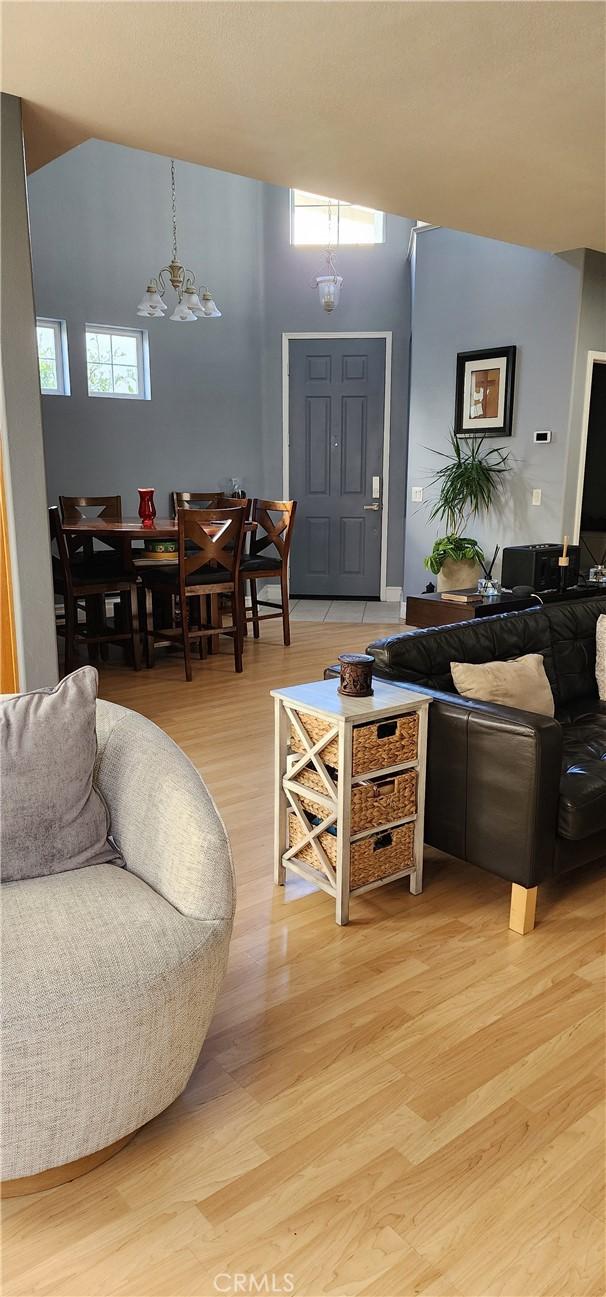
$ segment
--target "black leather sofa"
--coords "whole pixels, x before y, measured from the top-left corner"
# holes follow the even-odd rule
[[[425,836],[428,844],[499,875],[513,884],[510,926],[524,933],[533,926],[537,887],[544,879],[606,857],[606,703],[599,700],[595,675],[596,621],[606,610],[606,596],[485,618],[450,626],[395,634],[367,646],[375,661],[374,674],[402,686],[430,694]],[[541,653],[555,700],[556,718],[471,700],[456,694],[450,670],[450,661],[482,662],[515,658],[528,653]]]

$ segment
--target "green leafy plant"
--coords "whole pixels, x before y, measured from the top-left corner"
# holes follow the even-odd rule
[[[471,538],[459,536],[454,533],[436,540],[432,552],[424,560],[425,567],[429,569],[434,575],[438,575],[445,562],[450,559],[456,562],[469,561],[484,563],[484,554],[477,542]]]
[[[429,514],[430,522],[438,518],[446,524],[447,534],[437,540],[431,554],[425,560],[425,566],[437,575],[446,559],[476,561],[483,564],[484,555],[476,541],[463,534],[470,522],[490,509],[503,487],[503,475],[510,470],[509,453],[504,448],[491,446],[485,448],[485,438],[461,439],[450,432],[451,452],[434,451],[447,462],[438,469],[429,487],[439,487],[438,496]]]

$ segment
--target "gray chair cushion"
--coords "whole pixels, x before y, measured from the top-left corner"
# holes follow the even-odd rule
[[[96,713],[97,671],[87,665],[61,681],[55,688],[18,695],[0,701],[0,761],[2,772],[0,795],[0,850],[3,882],[37,877],[121,859],[115,847],[108,842],[109,816],[104,800],[93,786],[93,772],[96,753]]]
[[[269,571],[279,571],[282,565],[281,560],[270,555],[268,556],[261,555],[254,557],[244,557],[240,566],[242,572]]]

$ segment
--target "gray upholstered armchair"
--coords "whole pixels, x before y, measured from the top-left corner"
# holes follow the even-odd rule
[[[106,702],[97,702],[97,786],[110,808],[111,832],[127,865],[104,864],[3,884],[3,1101],[2,1176],[8,1182],[58,1168],[45,1182],[58,1183],[101,1161],[141,1126],[169,1105],[184,1090],[204,1041],[225,970],[234,910],[234,877],[228,838],[212,799],[190,761],[162,731],[140,715]],[[10,1191],[33,1191],[25,1179]]]

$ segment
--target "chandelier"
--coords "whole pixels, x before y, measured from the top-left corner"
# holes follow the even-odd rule
[[[167,288],[166,275],[177,296],[177,303],[169,319],[175,322],[195,322],[197,318],[220,318],[221,314],[208,288],[204,287],[200,292],[196,286],[195,274],[179,261],[177,247],[176,197],[175,184],[175,161],[171,158],[172,246],[172,259],[169,264],[161,269],[157,276],[150,279],[142,299],[137,308],[137,315],[149,318],[162,318],[169,308],[163,299]]]
[[[315,284],[317,288],[322,306],[326,312],[330,312],[338,305],[343,278],[337,274],[334,259],[332,232],[333,209],[331,200],[329,200],[328,209],[328,242],[325,252],[327,273],[316,277]]]

